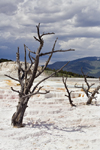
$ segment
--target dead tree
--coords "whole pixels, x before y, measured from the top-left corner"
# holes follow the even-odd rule
[[[91,87],[96,83],[93,83],[90,85],[87,80],[87,74],[86,76],[81,68],[82,75],[83,73],[84,80],[86,84],[87,87],[85,89],[84,85],[80,86],[79,87],[76,83],[75,86],[76,88],[80,88],[83,89],[83,90],[88,98],[88,101],[86,103],[87,105],[91,104],[92,100],[95,99],[96,99],[95,94],[99,92],[98,91],[100,88],[100,86],[99,86],[92,92],[90,91]]]
[[[92,100],[92,99],[96,99],[95,94],[98,94],[98,92],[100,88],[100,86],[96,86],[98,87],[92,92],[91,96],[88,97],[88,100],[86,104],[88,105],[91,104]]]
[[[68,97],[70,105],[76,107],[75,103],[74,105],[72,100],[71,97],[71,93],[74,91],[70,91],[70,93],[67,85],[66,86],[67,76],[65,80],[63,76],[62,80],[66,90],[68,94],[69,95],[64,95]]]
[[[39,23],[37,27],[36,25],[37,31],[37,37],[34,36],[35,40],[39,42],[39,46],[36,52],[35,51],[31,51],[25,44],[24,46],[24,50],[25,54],[24,61],[25,66],[23,70],[20,60],[20,58],[19,47],[17,53],[16,52],[16,56],[18,67],[18,79],[16,79],[13,77],[6,75],[8,77],[14,80],[19,82],[21,88],[19,89],[21,90],[16,90],[11,87],[11,89],[19,94],[19,99],[16,111],[13,115],[11,121],[12,125],[18,127],[22,127],[23,125],[23,119],[25,111],[28,106],[27,105],[29,100],[32,95],[39,94],[45,94],[49,92],[50,91],[41,92],[41,90],[43,86],[38,87],[42,82],[46,80],[52,76],[57,72],[58,72],[66,66],[68,64],[66,64],[58,70],[47,77],[46,77],[40,81],[35,85],[33,84],[36,78],[40,76],[44,71],[49,63],[51,58],[53,54],[53,53],[60,52],[74,51],[74,49],[62,50],[55,50],[55,46],[57,41],[57,38],[55,41],[52,50],[50,52],[42,53],[41,52],[42,49],[44,44],[43,36],[48,35],[55,34],[53,33],[46,33],[40,34],[40,25]],[[44,66],[41,71],[38,70],[40,57],[45,55],[49,55],[47,60]],[[27,50],[29,54],[28,55],[29,58],[31,63],[29,67],[28,68],[26,56],[26,50]],[[32,73],[29,78],[28,74],[29,70],[32,68],[33,65],[33,67]]]
[[[94,84],[93,82],[90,86],[87,80],[87,74],[86,76],[81,68],[82,75],[83,73],[84,80],[86,84],[87,88],[86,86],[85,88],[83,83],[82,86],[78,86],[76,82],[75,87],[77,88],[81,88],[85,93],[88,98],[89,96],[91,92],[90,93],[90,89]]]

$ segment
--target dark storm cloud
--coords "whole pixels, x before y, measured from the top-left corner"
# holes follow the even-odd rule
[[[14,1],[8,0],[3,0],[5,1],[1,0],[0,3],[0,13],[3,13],[7,15],[15,15],[13,14],[17,11],[18,7],[17,7],[19,3],[25,1],[23,0],[12,0]]]
[[[16,5],[10,4],[12,3],[8,3],[6,4],[1,4],[0,7],[0,13],[3,13],[8,15],[12,15],[17,9]]]
[[[80,13],[76,15],[75,23],[76,21],[75,26],[88,27],[100,26],[100,21],[99,17],[100,19],[99,15],[100,11],[98,8],[98,10],[95,8],[86,8],[86,12],[84,8],[81,12],[80,10]]]

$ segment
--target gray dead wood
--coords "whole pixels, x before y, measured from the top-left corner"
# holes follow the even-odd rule
[[[100,86],[97,86],[95,90],[92,92],[91,97],[90,95],[86,104],[88,105],[91,104],[93,99],[96,99],[95,94],[98,94],[98,92],[100,88]]]
[[[85,89],[84,85],[80,86],[79,87],[76,83],[75,86],[76,88],[80,88],[83,89],[83,90],[88,98],[87,102],[86,103],[87,105],[91,104],[93,99],[96,99],[95,94],[98,94],[98,92],[100,88],[100,86],[97,86],[93,92],[90,91],[91,87],[96,83],[89,84],[87,80],[87,74],[86,76],[81,68],[82,75],[83,73],[84,80],[86,84],[87,87]]]
[[[43,86],[38,87],[42,82],[53,76],[56,72],[58,72],[64,68],[68,63],[63,66],[58,70],[53,73],[47,77],[46,77],[40,81],[35,85],[33,84],[36,78],[42,74],[46,68],[50,61],[52,57],[53,53],[59,52],[74,51],[74,49],[64,50],[55,50],[55,46],[57,41],[57,38],[54,43],[51,51],[46,53],[41,53],[41,51],[43,47],[44,43],[43,36],[54,34],[55,33],[46,33],[40,34],[40,25],[39,23],[37,27],[36,25],[37,31],[37,37],[34,37],[37,42],[39,42],[39,46],[36,52],[35,51],[31,51],[24,43],[24,69],[23,69],[21,64],[20,57],[19,46],[16,55],[16,59],[18,66],[18,79],[15,78],[7,75],[6,76],[14,80],[19,82],[20,86],[20,90],[19,91],[11,87],[11,88],[13,91],[18,93],[19,97],[19,99],[16,111],[13,115],[11,121],[12,125],[18,127],[22,127],[23,125],[23,119],[25,111],[28,106],[27,105],[29,100],[32,95],[41,94],[46,94],[50,91],[45,90],[44,92],[41,92],[41,90]],[[41,70],[38,70],[39,66],[39,61],[41,56],[47,55],[47,57],[49,53],[49,56],[44,66]],[[31,63],[29,67],[27,64],[27,50],[28,52],[28,56]],[[29,76],[29,73],[28,75],[29,69],[30,71],[33,66],[32,72]]]
[[[75,103],[74,105],[72,100],[71,97],[71,93],[74,91],[69,91],[68,87],[66,83],[67,79],[67,78],[66,76],[65,80],[63,76],[62,80],[66,90],[68,95],[64,95],[68,97],[70,105],[76,107]]]

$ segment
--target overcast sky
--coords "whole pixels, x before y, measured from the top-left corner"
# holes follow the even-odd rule
[[[93,56],[95,56],[100,57],[100,0],[49,0],[51,1],[43,0],[0,0],[0,58],[4,58],[16,60],[16,54],[17,48],[19,45],[21,55],[21,59],[24,55],[24,51],[23,44],[26,44],[30,49],[34,51],[37,50],[38,46],[39,43],[33,38],[34,34],[36,37],[36,25],[38,25],[38,23],[41,23],[40,29],[41,33],[45,32],[55,32],[55,35],[49,35],[44,37],[44,45],[42,53],[43,52],[50,51],[56,38],[58,37],[58,40],[55,49],[68,49],[70,48],[75,49],[75,52],[58,53],[54,54],[52,58],[51,63],[58,61],[63,61],[72,60],[84,57]],[[43,58],[41,61],[44,62]]]

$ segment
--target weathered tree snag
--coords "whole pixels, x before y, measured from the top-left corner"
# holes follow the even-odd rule
[[[63,83],[68,94],[69,95],[64,95],[67,96],[69,99],[70,105],[76,107],[75,103],[74,105],[72,100],[71,97],[71,93],[74,91],[70,91],[69,93],[69,90],[66,84],[67,78],[67,76],[65,80],[64,81],[64,77],[62,78],[63,82]]]
[[[21,65],[20,58],[19,48],[18,46],[18,50],[16,54],[16,59],[18,66],[18,79],[15,79],[15,78],[8,75],[5,75],[8,77],[14,80],[19,82],[21,89],[20,87],[20,91],[16,90],[11,87],[11,89],[19,94],[19,100],[17,108],[15,113],[13,114],[11,122],[14,127],[22,127],[23,125],[23,119],[25,111],[28,106],[27,105],[29,100],[32,95],[41,94],[46,94],[50,91],[40,92],[43,86],[38,87],[42,82],[46,80],[52,76],[57,72],[58,72],[66,66],[68,64],[66,64],[63,66],[58,70],[50,75],[51,76],[46,77],[40,81],[34,86],[33,84],[35,79],[43,73],[43,72],[46,68],[50,61],[53,54],[54,53],[59,52],[74,51],[74,49],[62,50],[55,50],[55,46],[57,41],[57,38],[55,41],[53,46],[52,51],[45,53],[41,53],[42,48],[44,43],[43,36],[48,35],[55,34],[53,33],[46,33],[40,34],[40,25],[39,23],[37,27],[36,25],[37,31],[37,36],[39,37],[34,37],[36,41],[40,42],[39,43],[39,47],[36,52],[31,51],[24,43],[24,53],[25,51],[24,60],[24,68],[22,68],[22,63]],[[46,56],[44,55],[49,55],[49,56],[44,66],[41,70],[42,71],[38,71],[39,64],[39,60],[41,56]],[[30,60],[31,63],[30,66],[28,66],[26,56],[26,49],[27,49],[29,53],[28,56]],[[33,65],[33,70],[30,76],[29,76],[28,72],[32,67]],[[33,53],[33,57],[32,55]]]
[[[90,85],[89,84],[87,80],[87,74],[86,76],[81,68],[82,75],[83,73],[84,80],[86,84],[87,87],[85,89],[84,85],[80,86],[77,86],[77,84],[75,84],[76,89],[77,88],[82,88],[88,98],[90,94],[88,94],[92,92],[90,92],[90,88],[94,85],[94,83]]]
[[[22,123],[25,111],[27,106],[25,105],[22,106],[22,108],[20,104],[18,107],[17,105],[17,111],[13,114],[12,119],[12,125],[15,127],[23,127]]]
[[[98,95],[98,91],[100,88],[100,86],[99,86],[92,92],[91,97],[90,95],[86,104],[88,105],[91,104],[92,100],[92,99],[96,98],[94,97],[97,92]]]
[[[16,112],[14,113],[11,120],[11,124],[15,127],[23,127],[23,124],[22,124],[25,111],[28,106],[27,105],[29,99],[28,98],[24,104],[21,97],[20,99],[19,97],[19,100]]]
[[[77,86],[77,84],[75,84],[76,89],[77,88],[82,88],[88,98],[88,101],[86,103],[87,105],[91,104],[92,100],[95,99],[96,99],[95,96],[96,93],[98,93],[98,91],[100,88],[100,86],[99,86],[92,92],[90,92],[90,88],[95,84],[93,82],[90,86],[87,80],[87,75],[85,75],[83,71],[82,72],[82,68],[81,70],[84,78],[84,80],[87,86],[87,88],[84,87],[84,85],[80,86]]]

